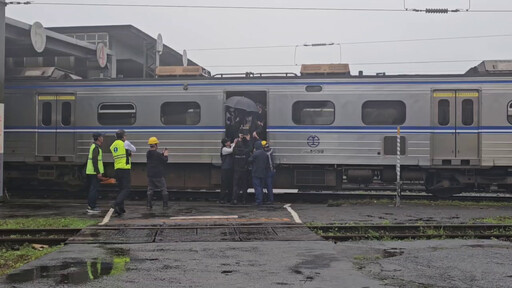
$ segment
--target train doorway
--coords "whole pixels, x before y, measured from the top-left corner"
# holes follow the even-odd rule
[[[74,156],[75,146],[74,116],[75,112],[75,95],[38,94],[38,116],[37,139],[37,156]]]
[[[231,140],[238,137],[241,128],[248,129],[251,135],[255,133],[262,140],[267,140],[267,108],[268,110],[267,101],[267,91],[227,91],[225,94],[225,103],[229,103],[228,100],[233,97],[243,97],[252,101],[258,109],[246,109],[252,111],[247,111],[245,109],[227,106],[224,106],[225,116],[225,137]]]
[[[479,103],[480,95],[479,91],[473,90],[434,90],[432,96],[432,124],[434,131],[432,134],[432,157],[433,165],[479,165],[479,146],[480,137],[478,129],[479,127]]]

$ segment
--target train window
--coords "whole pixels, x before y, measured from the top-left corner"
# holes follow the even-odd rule
[[[201,109],[199,103],[195,102],[166,102],[161,105],[161,115],[160,113],[161,122],[165,125],[195,125],[199,124],[200,120],[200,115]]]
[[[329,101],[298,101],[293,103],[292,108],[292,119],[295,124],[300,125],[329,125],[333,123],[335,119],[335,107],[333,102]]]
[[[135,124],[136,120],[136,109],[134,104],[128,103],[103,103],[99,105],[97,118],[99,123],[102,125],[131,125]]]
[[[362,122],[366,125],[400,125],[404,123],[406,119],[406,106],[404,102],[400,101],[374,100],[364,102],[362,106]]]
[[[43,126],[50,126],[52,123],[52,104],[49,102],[44,102],[42,106],[42,117],[41,122]]]
[[[306,86],[305,90],[308,92],[321,92],[323,89],[323,87],[319,85],[310,85]]]
[[[63,102],[61,106],[61,123],[63,126],[67,126],[71,125],[71,103],[69,102]]]
[[[449,125],[450,121],[450,104],[449,100],[445,99],[443,99],[438,101],[438,124],[441,126],[445,126]]]
[[[473,100],[471,99],[464,99],[462,102],[462,123],[463,125],[468,126],[472,125],[474,121],[473,114]]]
[[[507,117],[508,122],[511,124],[512,124],[512,102],[511,100],[508,104]]]

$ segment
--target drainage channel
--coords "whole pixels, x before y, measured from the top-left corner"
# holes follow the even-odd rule
[[[113,227],[89,227],[84,229],[76,235],[67,240],[65,244],[117,244],[162,243],[185,242],[238,242],[261,241],[322,241],[323,239],[317,235],[304,225],[213,225],[211,226],[157,226]]]

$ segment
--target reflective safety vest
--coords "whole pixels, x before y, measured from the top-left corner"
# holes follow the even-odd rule
[[[117,140],[111,145],[110,150],[112,151],[114,162],[114,168],[117,169],[131,169],[131,161],[130,157],[127,157],[127,152],[124,146],[124,142],[120,140]]]
[[[97,144],[93,143],[90,148],[89,154],[88,157],[86,172],[86,174],[97,174],[95,170],[94,171],[93,160],[93,150],[95,149],[96,145]],[[102,158],[102,150],[98,147],[99,152],[98,157],[98,167],[101,174],[105,173],[104,172],[104,168]]]
[[[97,279],[103,276],[112,276],[121,274],[126,272],[126,263],[130,263],[130,258],[126,256],[114,256],[112,262],[102,261],[101,257],[93,261],[87,261],[87,267],[89,278],[92,280]]]

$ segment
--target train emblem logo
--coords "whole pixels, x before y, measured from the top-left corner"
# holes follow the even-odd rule
[[[312,148],[315,148],[319,146],[320,142],[320,138],[318,136],[314,135],[310,135],[307,139],[307,145]]]
[[[118,148],[116,147],[115,146],[113,150],[115,154],[116,153],[118,152]]]

